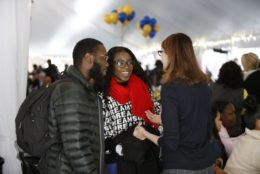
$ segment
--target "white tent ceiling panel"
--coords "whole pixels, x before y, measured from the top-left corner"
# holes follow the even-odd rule
[[[113,46],[122,44],[129,47],[140,54],[145,52],[150,46],[154,44],[158,46],[161,40],[171,33],[179,32],[183,32],[191,36],[194,41],[202,39],[211,40],[217,40],[229,38],[235,34],[246,33],[260,33],[260,0],[254,0],[184,0],[180,1],[174,0],[164,0],[160,1],[156,0],[134,0],[130,1],[124,0],[100,0],[96,1],[90,0],[34,0],[32,8],[32,28],[30,50],[30,55],[49,55],[70,56],[73,47],[78,40],[87,37],[92,37],[101,40],[109,48]],[[114,26],[106,24],[103,20],[104,14],[108,13],[122,5],[131,4],[136,12],[136,18],[122,31],[120,24]],[[146,15],[156,18],[161,29],[154,38],[148,41],[142,36],[141,31],[138,27],[138,22]]]

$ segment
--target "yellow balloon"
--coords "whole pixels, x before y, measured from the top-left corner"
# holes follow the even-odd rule
[[[123,8],[123,12],[128,16],[132,13],[133,9],[134,8],[130,5],[125,6]]]
[[[160,27],[157,23],[154,28],[155,32],[158,32],[160,29]]]
[[[120,6],[117,11],[119,12],[117,13],[119,13],[123,12],[124,6]]]
[[[128,20],[125,20],[123,24],[121,25],[125,27],[126,26],[130,23],[129,22]]]
[[[143,31],[143,36],[146,37],[150,34],[148,33]]]
[[[152,28],[149,24],[145,24],[147,25],[144,25],[143,30],[145,33],[151,33],[149,32],[153,29]]]
[[[111,23],[112,23],[116,24],[118,21],[118,13],[114,12],[113,11],[110,15],[110,17]]]
[[[107,24],[111,24],[112,22],[110,16],[110,14],[106,14],[105,16],[104,14],[104,20]]]

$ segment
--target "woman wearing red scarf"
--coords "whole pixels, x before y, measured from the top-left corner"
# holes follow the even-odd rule
[[[124,47],[113,47],[108,52],[108,62],[109,66],[106,78],[106,86],[103,94],[101,95],[103,103],[104,124],[106,147],[106,162],[110,174],[158,174],[159,170],[158,163],[159,159],[158,154],[158,148],[149,141],[145,140],[146,141],[139,140],[132,136],[135,125],[141,122],[149,131],[157,132],[158,125],[151,123],[146,116],[145,111],[149,110],[153,113],[159,114],[160,110],[160,105],[158,102],[154,102],[151,96],[146,76],[144,71],[141,67],[132,51]]]

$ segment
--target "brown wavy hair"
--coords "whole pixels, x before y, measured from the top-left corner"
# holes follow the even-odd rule
[[[207,83],[208,79],[207,77],[202,71],[199,67],[196,58],[192,44],[192,42],[190,38],[186,35],[182,33],[177,33],[169,36],[163,41],[161,45],[168,57],[168,65],[165,69],[165,72],[163,76],[162,81],[163,84],[168,83],[174,81],[179,81],[184,82],[190,85],[192,85],[202,83]]]

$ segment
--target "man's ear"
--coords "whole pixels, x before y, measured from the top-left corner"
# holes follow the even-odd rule
[[[92,54],[88,53],[86,53],[83,59],[83,61],[84,61],[89,64],[92,65],[94,62],[94,56]]]

